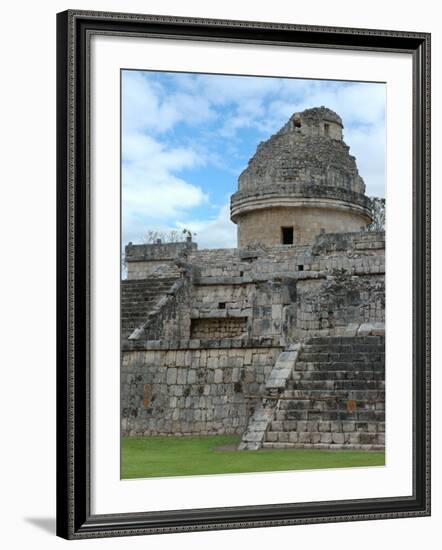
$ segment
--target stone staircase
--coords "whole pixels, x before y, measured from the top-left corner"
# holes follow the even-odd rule
[[[385,341],[383,336],[360,336],[358,337],[324,337],[312,338],[303,343],[292,374],[278,400],[272,421],[268,424],[262,444],[263,448],[317,448],[340,449],[347,448],[381,450],[385,445],[385,366],[384,351]]]
[[[178,278],[168,277],[150,277],[150,278],[138,280],[123,280],[121,283],[121,334],[122,338],[126,338],[138,327],[145,321],[149,313],[155,305],[164,295],[168,293]]]
[[[250,418],[238,448],[240,450],[256,450],[262,447],[266,434],[270,424],[274,418],[278,402],[277,396],[286,388],[292,376],[297,360],[300,348],[300,344],[293,344],[280,354],[266,382],[265,389],[265,394]]]

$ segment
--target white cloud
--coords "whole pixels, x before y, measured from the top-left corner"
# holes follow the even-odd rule
[[[253,128],[261,136],[256,140],[267,139],[283,125],[292,113],[316,106],[324,105],[336,111],[344,121],[344,139],[356,157],[359,170],[367,186],[367,193],[380,196],[384,195],[385,135],[385,86],[362,83],[337,84],[333,82],[251,77],[229,77],[181,74],[169,75],[170,87],[150,77],[150,73],[126,72],[123,81],[123,160],[123,217],[124,239],[137,241],[147,229],[165,230],[187,227],[198,234],[196,239],[201,247],[236,247],[236,226],[229,220],[229,205],[225,204],[214,218],[210,216],[209,198],[198,185],[192,183],[191,170],[203,166],[222,168],[224,172],[238,169],[236,177],[246,165],[239,144],[243,136],[239,131]],[[172,146],[178,136],[175,129],[180,123],[193,130],[181,134],[180,146]],[[207,217],[194,215],[192,210],[207,203]],[[182,170],[188,170],[189,177],[182,176]],[[198,126],[198,134],[192,131]]]
[[[151,137],[138,133],[134,133],[124,136],[122,189],[123,201],[123,220],[124,234],[123,239],[137,241],[148,228],[145,224],[182,215],[185,211],[200,205],[208,200],[200,187],[175,176],[173,172],[186,168],[191,168],[204,164],[204,159],[198,156],[195,151],[183,148],[167,149]]]
[[[189,93],[166,93],[161,84],[149,78],[149,73],[144,74],[133,71],[125,71],[123,78],[123,88],[122,92],[124,129],[125,133],[144,131],[159,133],[167,131],[174,127],[179,122],[185,122],[189,124],[199,124],[216,117],[216,113],[210,108],[210,102],[205,98]]]
[[[366,185],[366,195],[382,197],[385,196],[385,131],[379,126],[352,128],[345,132],[345,139],[348,144],[352,144],[350,152],[355,156],[360,175],[362,176]]]
[[[181,229],[186,228],[190,229],[192,233],[196,233],[196,238],[194,239],[198,244],[200,248],[232,248],[236,247],[236,225],[230,221],[230,207],[228,202],[220,208],[216,217],[203,220],[189,220],[185,222],[177,221],[177,227]]]
[[[279,98],[270,103],[269,110],[273,115],[269,120],[268,128],[270,133],[278,130],[288,118],[294,112],[321,105],[327,106],[339,114],[343,120],[344,126],[344,140],[350,147],[350,153],[355,156],[359,171],[365,182],[367,195],[384,196],[385,190],[385,86],[377,84],[355,83],[345,86],[329,86],[323,82],[303,83],[303,98],[295,103]],[[286,96],[293,83],[284,83],[286,88],[282,97]]]
[[[217,78],[201,76],[196,78],[196,82],[204,97],[208,99],[213,105],[225,105],[230,103],[239,104],[246,108],[247,102],[255,102],[263,99],[266,95],[277,93],[280,86],[278,79],[253,77],[237,77],[221,76]]]
[[[199,124],[215,117],[215,112],[211,110],[207,100],[191,93],[176,91],[168,94],[161,84],[150,78],[149,72],[144,74],[128,70],[123,77],[123,133],[122,146],[123,168],[122,173],[123,197],[123,241],[138,241],[147,229],[170,224],[170,220],[182,216],[191,209],[199,206],[207,201],[207,196],[199,186],[184,178],[176,175],[179,171],[192,169],[206,164],[210,158],[207,148],[192,144],[188,146],[171,147],[168,140],[159,141],[156,137],[172,130],[180,121],[190,125]]]

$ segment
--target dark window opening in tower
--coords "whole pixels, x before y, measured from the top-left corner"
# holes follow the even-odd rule
[[[293,122],[294,127],[296,128],[300,128],[301,126],[301,120],[299,119],[295,119]]]
[[[329,133],[330,125],[326,123],[324,125],[324,134],[325,136],[329,136]]]
[[[292,245],[293,243],[293,227],[281,227],[281,241],[283,245]]]

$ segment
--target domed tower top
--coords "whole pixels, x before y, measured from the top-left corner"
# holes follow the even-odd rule
[[[301,113],[297,112],[292,115],[289,120],[281,129],[278,133],[284,133],[296,131],[304,135],[330,137],[337,140],[342,140],[342,133],[343,125],[341,117],[335,112],[323,106],[317,108],[307,109]]]
[[[372,221],[369,200],[365,195],[365,185],[358,172],[355,157],[349,154],[349,148],[342,139],[343,122],[339,115],[324,106],[294,113],[283,127],[266,141],[259,144],[257,150],[238,179],[238,191],[231,198],[231,218],[238,226],[238,246],[241,247],[256,241],[271,245],[278,244],[305,244],[313,241],[315,236],[323,230],[327,232],[358,231]]]

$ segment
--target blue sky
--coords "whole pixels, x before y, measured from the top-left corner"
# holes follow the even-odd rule
[[[139,71],[122,71],[122,244],[142,242],[143,235],[149,230],[165,231],[188,228],[198,235],[194,238],[201,248],[236,247],[236,227],[229,219],[229,197],[237,189],[237,178],[254,153],[259,142],[267,139],[281,127],[294,112],[323,105],[336,111],[342,117],[344,125],[344,139],[356,157],[359,171],[366,184],[368,196],[384,196],[385,178],[385,84],[257,77]]]

